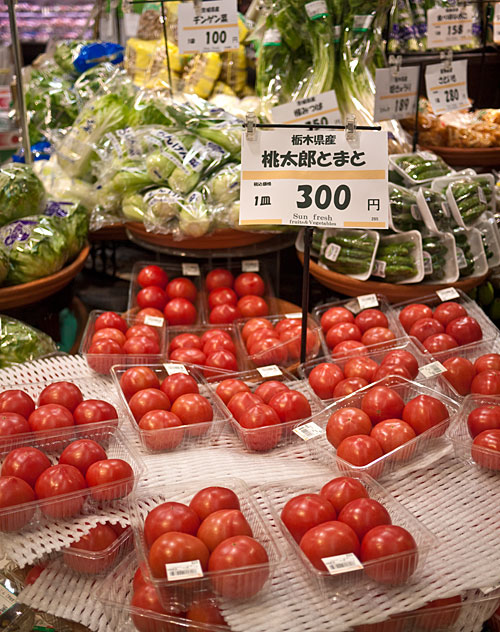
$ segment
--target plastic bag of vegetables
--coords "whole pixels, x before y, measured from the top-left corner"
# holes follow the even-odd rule
[[[183,201],[183,197],[166,187],[155,188],[139,193],[133,193],[129,194],[123,199],[122,208],[123,215],[128,219],[132,221],[142,221],[157,231],[165,232],[169,232],[169,221],[178,217]]]
[[[57,351],[56,343],[45,333],[21,321],[4,315],[0,315],[0,368],[4,368],[14,364],[21,363],[33,360]]]
[[[119,44],[112,42],[94,42],[78,40],[64,40],[58,43],[54,51],[54,59],[65,73],[78,75],[82,73],[96,65],[105,61],[115,64],[121,63],[123,60],[124,47]]]
[[[83,205],[70,201],[60,201],[50,200],[47,205],[43,215],[52,218],[54,225],[58,227],[65,237],[66,241],[67,259],[69,261],[75,258],[82,249],[86,242],[89,228],[89,220],[87,212]]]
[[[205,199],[211,204],[215,206],[228,206],[239,199],[240,189],[241,165],[236,163],[228,163],[219,170],[212,174],[203,184],[203,191]]]
[[[44,209],[46,194],[42,183],[33,170],[31,166],[20,163],[11,163],[0,168],[0,226],[19,218],[38,213]]]
[[[82,73],[79,78],[75,81],[73,87],[75,93],[83,104],[99,95],[107,93],[118,93],[124,90],[128,92],[132,90],[131,81],[124,69],[116,66],[108,62],[98,64]]]

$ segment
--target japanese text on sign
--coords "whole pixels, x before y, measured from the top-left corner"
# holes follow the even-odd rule
[[[178,45],[180,54],[191,54],[213,52],[222,52],[230,50],[237,50],[239,45],[239,36],[237,7],[236,0],[204,0],[201,4],[201,11],[197,12],[193,2],[183,2],[178,5]]]
[[[382,68],[376,69],[376,89],[374,119],[377,121],[406,118],[416,110],[419,69],[417,66],[401,68],[396,74],[392,68]]]
[[[427,42],[428,48],[439,48],[456,46],[470,43],[473,35],[474,7],[461,6],[457,6],[431,9],[427,11],[427,21],[428,25]]]
[[[426,83],[427,95],[432,107],[434,113],[438,115],[450,111],[458,110],[470,106],[467,87],[467,60],[453,62],[449,65],[445,63],[429,65],[426,69],[425,79]]]
[[[297,123],[315,125],[341,125],[341,118],[336,96],[335,91],[332,90],[319,95],[310,97],[275,107],[272,111],[272,119],[274,123],[289,124]]]
[[[240,223],[244,225],[267,224],[328,227],[349,227],[386,228],[388,223],[387,154],[387,133],[374,131],[357,131],[356,140],[351,143],[347,141],[345,132],[296,130],[276,129],[271,131],[257,130],[255,140],[249,140],[245,134],[242,140],[242,165]]]

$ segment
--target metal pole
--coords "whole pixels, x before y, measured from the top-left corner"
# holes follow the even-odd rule
[[[313,232],[313,227],[306,227],[304,233],[304,254],[303,272],[302,287],[302,316],[301,339],[301,343],[300,362],[303,363],[306,361],[307,349],[307,335],[308,315],[309,305],[310,283],[309,267],[310,261],[310,251],[312,242]]]
[[[173,99],[173,88],[172,77],[168,45],[168,40],[166,18],[164,3],[164,0],[162,0],[160,4],[161,8],[161,19],[163,31],[165,47],[166,60],[168,73],[170,98]]]
[[[16,90],[17,94],[16,105],[17,113],[21,128],[25,162],[27,165],[32,163],[26,107],[23,85],[22,70],[22,57],[15,12],[15,4],[16,0],[7,0],[8,9],[12,42],[16,80]]]

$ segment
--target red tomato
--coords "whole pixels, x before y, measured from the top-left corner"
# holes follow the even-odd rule
[[[223,509],[240,509],[240,504],[237,495],[229,488],[215,486],[204,488],[194,495],[189,505],[196,513],[202,522],[207,516],[216,511]]]
[[[357,557],[359,554],[359,541],[354,531],[347,524],[334,520],[332,521],[324,522],[310,529],[303,537],[300,542],[300,547],[315,568],[322,571],[327,570],[321,558],[325,558],[350,553],[354,553]]]
[[[225,336],[214,335],[203,346],[202,351],[208,356],[216,351],[225,350],[231,352],[234,356],[236,353],[236,347],[232,339]]]
[[[483,355],[477,358],[474,363],[474,368],[477,374],[478,373],[488,370],[500,370],[500,354],[492,353]]]
[[[194,424],[198,424],[211,422],[213,418],[213,410],[209,400],[200,394],[192,393],[179,396],[172,406],[171,411],[179,417],[183,424],[191,426]],[[199,436],[208,432],[208,426],[199,426],[189,430],[189,436]]]
[[[450,630],[458,620],[461,610],[461,596],[459,595],[453,597],[433,600],[418,609],[411,612],[415,615],[414,620],[415,624],[422,630]]]
[[[447,370],[442,375],[447,379],[458,394],[463,396],[469,394],[470,392],[472,382],[476,374],[475,368],[468,359],[460,357],[454,357],[443,360],[443,365]]]
[[[100,444],[90,439],[80,439],[73,442],[66,447],[59,457],[59,463],[74,466],[85,476],[86,473],[91,464],[107,458],[106,453]]]
[[[182,373],[175,373],[168,376],[162,381],[160,388],[167,396],[170,402],[173,403],[179,396],[190,393],[199,393],[199,388],[195,379],[190,375]]]
[[[136,336],[128,339],[123,346],[123,350],[126,354],[133,355],[151,355],[160,353],[160,347],[158,341],[150,337],[144,336]]]
[[[235,305],[226,304],[214,307],[211,311],[209,317],[209,324],[231,324],[235,319],[242,317],[238,309]]]
[[[241,581],[235,581],[234,576],[230,573],[215,574],[212,578],[212,583],[216,592],[222,596],[231,599],[248,599],[256,595],[263,587],[269,575],[268,558],[266,550],[259,542],[248,536],[242,535],[229,538],[220,543],[212,553],[209,560],[208,569],[211,572],[236,570],[242,567],[246,568],[258,565],[258,569],[253,570]]]
[[[254,343],[249,349],[249,354],[253,362],[256,366],[281,365],[287,361],[288,355],[287,346],[275,339],[267,338]]]
[[[301,393],[292,389],[275,394],[269,401],[269,406],[275,410],[281,422],[284,423],[309,417],[312,414],[310,405],[306,397]]]
[[[16,413],[5,412],[0,414],[0,448],[9,444],[9,437],[30,432],[30,427],[27,421],[23,416]]]
[[[270,400],[278,393],[290,390],[288,386],[283,383],[276,380],[270,380],[260,384],[254,391],[255,395],[259,396],[265,404],[269,404]]]
[[[500,371],[496,370],[487,370],[476,375],[471,382],[470,392],[486,395],[496,395],[500,394]]]
[[[400,322],[407,333],[409,332],[414,323],[423,318],[433,318],[433,313],[430,307],[426,305],[417,303],[409,305],[403,308],[399,315]]]
[[[136,393],[142,390],[149,389],[160,389],[160,382],[156,373],[148,367],[144,366],[138,366],[126,370],[122,375],[120,379],[120,386],[125,397],[128,400]]]
[[[403,377],[407,379],[411,379],[411,376],[408,370],[403,366],[399,364],[385,364],[380,366],[374,376],[374,381],[391,376],[399,376]],[[397,380],[391,380],[390,383],[397,382]]]
[[[422,344],[428,338],[436,334],[441,334],[445,332],[443,325],[437,320],[433,318],[423,318],[416,321],[412,326],[409,333],[410,335],[416,337]]]
[[[347,396],[368,385],[368,383],[365,379],[357,377],[349,378],[343,380],[337,384],[333,392],[333,398],[342,398]]]
[[[441,322],[445,328],[453,319],[467,316],[467,312],[463,306],[459,304],[452,301],[442,303],[435,308],[434,312],[433,317]]]
[[[471,453],[472,459],[479,465],[484,468],[497,471],[500,470],[500,429],[493,429],[491,430],[485,430],[475,437],[472,444]]]
[[[274,328],[275,335],[279,337],[288,329],[293,329],[297,327],[301,328],[302,322],[302,318],[290,318],[286,317],[281,320],[277,322]]]
[[[169,326],[191,325],[195,323],[197,319],[197,311],[195,306],[188,299],[181,297],[177,298],[174,298],[167,303],[164,309],[164,315]]]
[[[129,401],[129,407],[132,414],[137,422],[148,412],[152,410],[170,410],[171,406],[169,398],[160,390],[156,388],[148,388],[137,392],[133,395]]]
[[[456,318],[447,324],[446,329],[446,333],[456,339],[459,345],[464,345],[481,340],[482,338],[482,331],[480,325],[474,318],[468,316]]]
[[[339,409],[330,416],[326,428],[326,437],[330,444],[337,448],[345,438],[355,435],[369,435],[372,429],[372,424],[368,415],[359,408],[351,407]]]
[[[344,439],[340,444],[337,450],[337,457],[355,466],[366,466],[384,455],[381,447],[377,441],[372,437],[365,435],[352,435]]]
[[[213,338],[222,339],[220,338],[225,338],[232,341],[232,337],[228,331],[218,328],[210,328],[205,331],[200,338],[201,348],[208,342]]]
[[[124,353],[122,347],[116,342],[109,339],[98,341],[90,345],[88,352],[89,356],[96,355],[118,355]],[[99,360],[95,359],[91,359],[91,368],[99,372],[105,373],[110,371],[111,366],[115,363],[112,358]]]
[[[169,354],[169,360],[182,363],[188,363],[202,365],[206,364],[206,355],[199,349],[177,349]]]
[[[99,573],[110,567],[116,559],[120,549],[115,547],[106,554],[90,556],[86,557],[78,554],[79,551],[95,553],[104,551],[113,545],[117,538],[117,535],[111,527],[105,524],[98,524],[78,540],[70,544],[69,548],[64,551],[63,556],[63,561],[67,566],[80,573],[93,574]]]
[[[125,334],[127,339],[138,336],[143,337],[148,337],[152,338],[157,341],[159,341],[159,334],[156,328],[148,325],[142,324],[138,324],[130,327]],[[161,315],[162,319],[164,317]]]
[[[71,413],[83,400],[83,396],[78,386],[70,382],[63,381],[59,382],[55,382],[44,388],[41,392],[38,399],[38,406],[49,404],[57,404],[67,408]]]
[[[365,536],[361,544],[360,560],[364,565],[364,572],[375,581],[385,584],[400,584],[406,581],[415,572],[418,562],[417,544],[411,534],[403,528],[395,525],[383,525],[372,528]],[[383,561],[386,556],[395,556],[396,559]],[[367,564],[369,562],[382,559],[380,563]]]
[[[227,287],[221,287],[213,290],[209,293],[208,298],[208,305],[210,310],[217,306],[228,304],[232,305],[236,305],[238,301],[238,298],[235,292],[231,288]]]
[[[233,395],[239,392],[244,392],[251,393],[250,389],[243,381],[236,379],[230,378],[220,382],[215,390],[217,394],[223,402],[227,405],[231,399]]]
[[[175,596],[170,596],[167,609],[164,609],[158,598],[156,588],[150,584],[144,584],[134,593],[130,602],[133,609],[130,616],[134,625],[139,632],[170,632],[172,625],[158,617],[148,616],[147,611],[178,618],[183,616],[184,606],[177,602]]]
[[[134,593],[138,591],[141,586],[150,584],[151,583],[148,577],[147,570],[145,565],[140,565],[137,569],[134,575],[133,580],[132,588]]]
[[[301,350],[301,327],[289,328],[280,335],[280,340],[286,343],[286,346],[290,359],[299,359]],[[309,328],[306,328],[306,356],[316,355],[319,349],[320,344],[318,335]]]
[[[32,488],[25,481],[14,476],[2,476],[0,479],[0,509],[10,508],[26,503],[32,503],[35,499],[35,494]],[[20,530],[31,520],[35,513],[35,506],[30,506],[20,510],[16,507],[16,510],[9,514],[0,515],[0,530],[4,532],[12,532]]]
[[[169,532],[180,532],[195,535],[200,527],[200,520],[194,510],[190,507],[182,503],[176,502],[165,502],[152,509],[148,514],[144,523],[144,535],[146,544],[149,549],[157,538],[163,534]]]
[[[361,408],[370,418],[373,424],[375,424],[385,419],[396,418],[400,418],[405,405],[403,399],[395,390],[383,385],[379,385],[372,388],[362,397]]]
[[[192,303],[196,303],[197,291],[195,284],[189,279],[181,277],[170,281],[166,287],[166,293],[169,300],[180,298],[186,299]]]
[[[211,553],[222,542],[228,538],[241,535],[253,537],[253,533],[251,528],[242,512],[237,509],[223,509],[212,513],[203,520],[197,532],[197,537],[203,541]]]
[[[85,494],[73,494],[78,491],[83,490],[87,487],[85,479],[79,470],[75,466],[64,464],[59,464],[50,467],[43,471],[36,481],[35,488],[36,498],[45,501],[41,506],[42,512],[47,516],[55,519],[64,518],[68,518],[78,514],[83,506]],[[62,499],[47,502],[47,499],[57,497],[63,495]],[[66,494],[71,494],[71,498],[64,498]]]
[[[302,494],[294,497],[287,501],[281,512],[281,519],[294,539],[299,543],[304,535],[313,527],[325,522],[335,520],[337,514],[332,504],[328,501],[324,495],[314,494]]]
[[[263,403],[261,398],[255,394],[249,391],[242,391],[236,392],[231,398],[227,404],[227,406],[234,419],[239,422],[242,416],[246,411],[251,409],[252,407]]]
[[[269,308],[267,302],[262,297],[251,295],[244,296],[238,300],[237,307],[242,317],[257,317],[269,315]]]
[[[132,491],[134,480],[134,473],[132,467],[125,461],[121,459],[105,459],[94,463],[88,468],[85,478],[88,486],[90,487],[90,495],[97,501],[109,501],[125,497]],[[104,486],[104,489],[95,489],[96,486]]]
[[[407,423],[399,419],[387,419],[380,422],[374,426],[371,432],[371,436],[377,440],[385,454],[389,453],[402,445],[415,438],[416,434],[413,428]],[[406,458],[410,456],[406,450],[399,453]]]
[[[221,626],[228,626],[215,600],[209,597],[201,597],[192,602],[190,607],[186,615],[186,619],[192,621],[199,623]]]
[[[144,324],[145,318],[146,320],[148,316],[156,318],[160,318],[163,323],[164,319],[164,315],[162,311],[155,308],[144,308],[137,313],[135,317],[136,322],[140,324]]]
[[[91,345],[101,340],[113,340],[121,346],[125,344],[127,338],[124,333],[120,330],[115,328],[105,328],[99,330],[95,332],[91,339]]]
[[[225,287],[232,288],[234,281],[234,277],[232,273],[228,270],[223,268],[217,268],[212,270],[206,275],[205,280],[205,289],[209,292],[216,288]]]
[[[256,331],[263,329],[268,329],[274,332],[274,328],[271,322],[264,318],[252,318],[246,322],[241,331],[242,338],[246,342],[250,335]]]
[[[142,438],[148,449],[155,451],[172,450],[178,447],[184,438],[184,431],[182,422],[177,416],[171,412],[164,410],[153,410],[146,413],[139,421],[139,428],[145,432]]]
[[[26,576],[25,581],[25,586],[28,586],[34,584],[41,574],[46,567],[46,566],[41,565],[37,565],[32,567]]]
[[[366,332],[368,329],[376,327],[389,328],[389,323],[387,318],[383,312],[377,309],[370,308],[364,310],[357,315],[354,321],[357,326],[359,327],[362,332]]]
[[[252,431],[244,434],[242,438],[246,447],[249,449],[257,451],[266,451],[274,448],[280,442],[283,432],[279,416],[271,406],[263,403],[254,406],[242,414],[238,422],[243,429]]]
[[[43,472],[51,466],[51,464],[47,456],[37,448],[27,446],[14,449],[4,459],[1,471],[1,476],[14,476],[23,480],[28,483],[33,488],[37,479]]]
[[[348,477],[337,477],[325,484],[319,493],[328,500],[333,506],[337,514],[349,503],[355,499],[364,498],[368,498],[368,494],[366,489],[359,479]]]
[[[159,310],[163,310],[168,300],[167,294],[162,288],[154,286],[150,286],[144,288],[139,291],[136,298],[138,306],[142,309],[147,308],[154,308]]]
[[[331,307],[322,314],[321,319],[321,326],[324,333],[325,333],[334,325],[341,323],[354,323],[355,321],[354,315],[348,310],[343,307]]]
[[[375,361],[369,358],[357,357],[347,361],[344,367],[344,374],[346,378],[359,377],[367,381],[367,383],[372,382],[375,374],[379,366]]]
[[[104,328],[115,328],[120,330],[124,333],[126,333],[128,327],[127,323],[124,318],[120,316],[116,313],[111,311],[107,311],[99,315],[96,320],[94,324],[94,330],[97,331]]]
[[[439,333],[430,336],[423,341],[423,345],[430,353],[434,353],[451,349],[458,347],[457,341],[451,336],[445,333]]]
[[[163,269],[156,265],[152,264],[141,269],[137,277],[137,281],[142,288],[150,286],[155,286],[165,288],[168,282],[168,275]]]
[[[389,329],[382,327],[373,327],[365,331],[360,341],[366,346],[392,341],[396,338],[395,334]]]
[[[332,349],[338,344],[344,341],[350,340],[361,341],[362,333],[358,326],[353,323],[348,323],[344,322],[332,326],[326,334],[326,341],[329,348]]]
[[[169,345],[169,351],[170,353],[180,348],[187,349],[189,348],[200,349],[202,348],[201,340],[196,334],[188,333],[183,333],[174,337],[171,341]]]
[[[347,356],[356,356],[365,355],[367,351],[366,346],[362,343],[358,341],[352,340],[348,340],[339,343],[333,347],[332,352],[332,356],[336,357]]]
[[[234,289],[239,298],[248,295],[263,296],[265,292],[265,285],[263,279],[259,274],[251,272],[245,272],[236,277],[234,284]]]
[[[28,418],[28,422],[32,431],[39,432],[60,428],[72,426],[74,425],[74,421],[73,416],[69,410],[63,406],[56,404],[46,404],[36,409]]]
[[[309,384],[317,396],[324,400],[332,398],[335,387],[344,379],[344,375],[341,369],[336,364],[325,362],[317,365],[312,369],[308,376]]]
[[[206,367],[210,367],[217,370],[213,371],[206,369],[204,371],[205,378],[214,375],[218,375],[218,370],[230,371],[238,371],[238,365],[235,355],[229,351],[222,349],[220,349],[209,354],[206,359],[205,364]]]
[[[338,520],[350,526],[361,541],[368,532],[373,528],[380,525],[387,525],[392,523],[391,518],[384,506],[374,499],[368,498],[359,498],[352,501],[345,505],[338,516]]]
[[[486,430],[500,429],[500,406],[494,405],[483,405],[476,408],[469,413],[467,421],[469,432],[472,438],[475,438],[477,435]]]
[[[278,345],[280,341],[274,330],[271,330],[267,328],[263,328],[255,331],[251,333],[248,337],[246,341],[246,345],[247,351],[256,343],[262,340],[266,339],[270,339],[274,340],[275,344]]]
[[[28,419],[30,415],[35,409],[35,404],[32,398],[28,394],[21,390],[15,389],[7,390],[0,393],[0,412],[9,412],[16,413],[22,416],[26,419]]]
[[[412,353],[402,349],[395,349],[387,353],[382,360],[381,365],[389,364],[394,365],[402,365],[408,370],[411,376],[411,379],[415,379],[418,373],[419,369],[418,361]]]
[[[417,435],[430,429],[444,421],[449,419],[449,414],[447,408],[442,402],[435,398],[427,395],[420,395],[410,400],[405,406],[401,418],[411,426]],[[434,436],[439,436],[445,432],[445,427],[437,432]]]
[[[190,534],[173,531],[162,534],[154,541],[150,549],[148,558],[150,567],[153,577],[160,578],[166,578],[166,565],[172,563],[185,562],[195,560],[199,560],[203,571],[207,570],[210,553],[205,544],[198,538]]]

